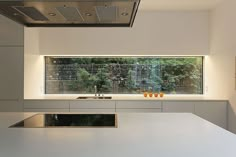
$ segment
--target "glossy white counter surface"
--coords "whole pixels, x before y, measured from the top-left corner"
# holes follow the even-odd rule
[[[31,114],[13,113],[0,113],[0,156],[3,157],[236,157],[236,135],[229,132],[192,114],[184,113],[162,113],[154,114],[148,113],[118,114],[118,128],[75,128],[71,129],[67,128],[30,129],[8,128],[7,127]]]
[[[165,95],[162,99],[159,95],[157,98],[153,96],[154,97],[145,97],[142,95],[104,95],[107,96],[112,96],[112,99],[106,99],[109,100],[139,100],[158,101],[173,101],[171,100],[175,101],[175,100],[179,101],[183,100],[184,101],[199,101],[203,100],[210,101],[216,100],[219,101],[227,101],[227,99],[218,98],[214,97],[209,97],[198,95],[184,95],[180,96],[172,95]],[[84,95],[44,95],[40,96],[32,98],[27,98],[24,100],[78,100],[77,97],[82,96],[86,96]],[[95,99],[96,101],[101,100],[105,100],[103,99]],[[88,96],[95,96],[93,95],[85,95]],[[89,100],[94,100],[92,99],[86,99]],[[80,99],[80,100],[84,101],[81,99]]]

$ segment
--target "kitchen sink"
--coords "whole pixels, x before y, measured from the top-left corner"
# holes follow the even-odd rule
[[[110,96],[81,96],[77,97],[77,99],[112,99],[112,97]]]

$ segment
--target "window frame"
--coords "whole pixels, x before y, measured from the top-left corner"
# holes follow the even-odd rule
[[[69,58],[105,58],[124,58],[122,57],[129,58],[154,58],[152,57],[159,58],[183,58],[199,57],[203,58],[201,59],[202,63],[201,62],[202,68],[202,74],[201,81],[202,83],[201,94],[166,94],[164,95],[173,96],[204,96],[205,94],[205,58],[207,56],[199,55],[193,55],[169,56],[149,56],[88,56],[90,55],[86,56],[61,56],[63,55],[57,56],[49,56],[45,55],[44,58],[44,95],[92,95],[91,93],[81,94],[82,93],[70,94],[60,94],[50,93],[46,93],[46,61],[45,63],[46,57]],[[138,95],[142,95],[142,93],[136,94],[132,94],[128,93],[124,94],[117,94],[111,93],[113,94],[105,94],[108,95],[131,95],[133,96]]]

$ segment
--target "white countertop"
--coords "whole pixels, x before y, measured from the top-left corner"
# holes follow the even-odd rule
[[[49,128],[47,129],[39,128],[24,129],[20,128],[7,128],[7,127],[32,114],[14,113],[0,113],[0,156],[3,157],[236,157],[236,135],[233,134],[217,126],[190,113],[132,113],[126,113],[118,114],[118,128]]]
[[[165,96],[161,98],[160,96],[156,97],[144,97],[144,96],[140,94],[141,95],[104,95],[107,96],[112,96],[112,99],[106,99],[109,100],[139,100],[158,101],[166,101],[182,101],[180,100],[187,101],[203,101],[201,100],[210,101],[215,101],[213,100],[220,101],[227,101],[227,99],[221,98],[211,97],[207,97],[203,95],[163,95]],[[77,97],[81,96],[85,96],[85,95],[71,95],[65,94],[66,95],[60,94],[55,95],[51,94],[53,95],[43,95],[31,98],[25,98],[25,100],[78,100]],[[105,100],[103,99],[95,99],[96,101],[99,100]],[[91,95],[86,95],[87,96],[95,96],[90,94]],[[92,99],[86,99],[89,100],[94,100]],[[81,99],[80,99],[80,100],[84,101]]]

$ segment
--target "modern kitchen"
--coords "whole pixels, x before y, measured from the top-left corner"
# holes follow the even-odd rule
[[[89,0],[0,0],[0,121],[0,157],[47,157],[52,156],[65,157],[106,157],[110,156],[119,157],[145,157],[173,157],[236,157],[236,49],[235,45],[236,37],[236,21],[234,21],[236,1],[230,0]]]

